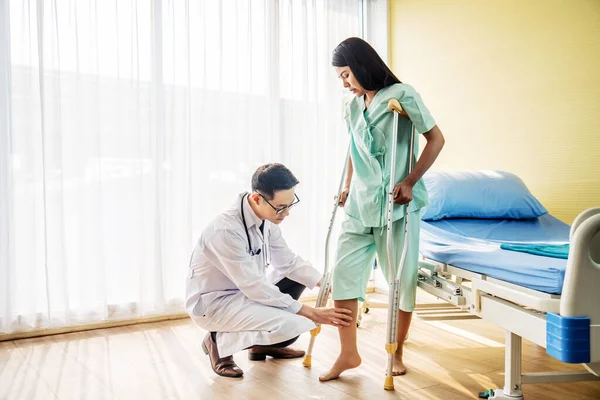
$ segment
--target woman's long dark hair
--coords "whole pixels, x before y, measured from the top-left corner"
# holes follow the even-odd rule
[[[402,83],[393,73],[384,62],[372,46],[362,39],[354,37],[343,40],[333,51],[332,58],[332,65],[335,67],[343,67],[348,66],[360,85],[366,90],[378,90],[397,83]]]

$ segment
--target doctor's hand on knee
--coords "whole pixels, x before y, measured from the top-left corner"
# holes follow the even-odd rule
[[[297,314],[307,318],[318,324],[326,324],[340,327],[343,326],[350,326],[350,323],[353,319],[351,315],[353,311],[342,308],[314,308],[309,306],[303,305]]]

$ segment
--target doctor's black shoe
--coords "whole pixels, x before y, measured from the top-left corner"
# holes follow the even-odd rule
[[[210,332],[209,332],[204,339],[202,345],[203,351],[209,356],[212,368],[215,373],[221,376],[235,378],[242,377],[243,371],[235,363],[232,356],[220,358],[216,344],[212,339]]]
[[[303,357],[306,353],[302,350],[298,350],[287,347],[282,348],[270,347],[258,347],[254,346],[248,350],[248,359],[254,361],[265,360],[267,356],[270,356],[277,359],[290,359]]]

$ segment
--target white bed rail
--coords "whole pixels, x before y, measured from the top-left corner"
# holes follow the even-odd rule
[[[590,317],[590,354],[591,364],[587,364],[587,368],[596,375],[600,375],[600,207],[584,211],[577,217],[571,227],[570,240],[570,248],[560,306],[560,315],[564,317]]]

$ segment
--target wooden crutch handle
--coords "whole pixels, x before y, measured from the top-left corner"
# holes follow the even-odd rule
[[[402,107],[397,99],[390,99],[388,103],[388,107],[390,111],[399,113],[401,115],[407,118],[409,118],[408,114],[406,113]]]

